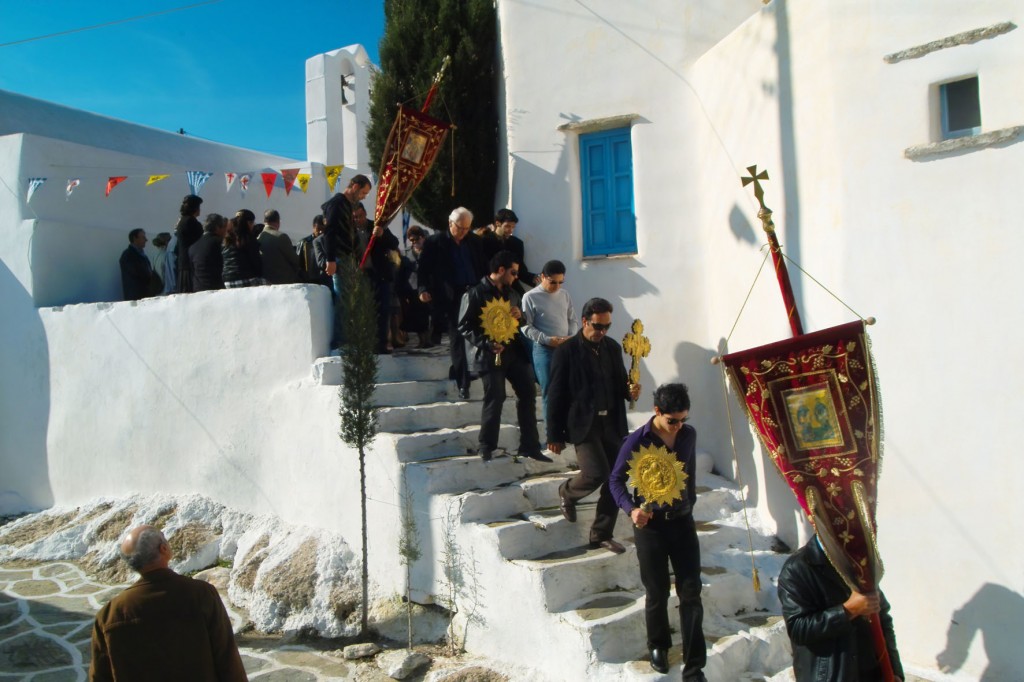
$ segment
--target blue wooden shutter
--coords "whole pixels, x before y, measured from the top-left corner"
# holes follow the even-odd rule
[[[630,128],[612,130],[580,135],[581,182],[583,209],[583,256],[594,256],[636,253],[636,227],[633,199],[633,182]]]

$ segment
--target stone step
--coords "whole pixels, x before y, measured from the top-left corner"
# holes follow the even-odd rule
[[[569,604],[559,614],[559,620],[577,631],[585,638],[585,647],[593,652],[600,661],[615,663],[623,663],[633,660],[642,652],[646,652],[646,629],[644,615],[644,597],[642,591],[612,590],[589,595]],[[669,614],[673,613],[673,604],[678,603],[672,600],[669,606]]]
[[[516,463],[511,456],[501,454],[485,464],[477,455],[465,455],[412,462],[405,467],[408,485],[419,494],[435,495],[489,490],[531,476],[564,472],[571,466],[575,466],[575,458],[564,453],[553,457],[553,463],[545,463],[522,458]]]
[[[596,500],[597,491],[577,505],[577,520],[574,524],[566,521],[558,507],[534,510],[523,514],[521,518],[512,517],[487,524],[494,531],[500,555],[508,560],[523,559],[533,559],[556,552],[578,547],[586,547],[589,543],[589,531],[595,515],[596,503],[588,500]],[[616,524],[615,537],[621,542],[632,541],[631,525],[622,517]]]
[[[626,552],[620,556],[602,549],[592,549],[585,545],[558,551],[535,559],[517,560],[511,562],[526,570],[537,573],[539,578],[535,580],[542,588],[545,608],[551,612],[559,611],[569,604],[597,591],[620,590],[638,590],[641,586],[635,548],[631,541],[623,541]]]
[[[396,433],[414,433],[420,431],[430,431],[442,428],[458,428],[480,423],[482,404],[479,398],[474,398],[474,390],[471,386],[471,401],[453,400],[454,390],[449,390],[446,394],[450,400],[425,404],[391,405],[378,409],[378,423],[381,431]],[[518,423],[514,398],[506,398],[501,415],[501,423],[512,424]],[[538,407],[538,427],[542,440],[544,436],[544,424],[539,419],[540,408]]]
[[[413,381],[447,380],[450,361],[447,352],[442,353],[434,353],[391,355],[378,355],[378,383],[387,383]],[[315,384],[339,386],[343,380],[342,359],[339,355],[315,359],[312,368],[312,377]]]
[[[413,462],[477,454],[480,426],[468,426],[460,428],[443,428],[433,431],[402,434],[382,433],[377,435],[377,442],[386,448],[393,448],[400,462]],[[519,430],[516,425],[502,424],[499,429],[498,446],[513,454],[517,452],[519,443]],[[480,462],[481,466],[486,466],[490,463]]]

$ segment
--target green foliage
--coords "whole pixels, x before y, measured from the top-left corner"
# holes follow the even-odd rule
[[[429,226],[444,229],[452,208],[462,205],[472,210],[480,225],[493,218],[497,174],[498,132],[497,87],[497,21],[494,0],[385,0],[386,29],[380,44],[381,71],[374,80],[367,140],[373,168],[378,168],[399,103],[418,110],[424,102],[434,76],[446,55],[451,56],[451,63],[441,83],[429,113],[456,126],[447,139],[433,167],[407,205],[415,217]],[[453,166],[455,193],[452,197]]]
[[[342,347],[343,380],[339,389],[341,426],[339,437],[349,446],[362,450],[371,443],[377,431],[377,412],[373,402],[378,367],[376,353],[376,304],[370,282],[359,271],[354,261],[343,259],[338,264],[343,270],[343,292],[342,313],[345,317],[345,341]]]

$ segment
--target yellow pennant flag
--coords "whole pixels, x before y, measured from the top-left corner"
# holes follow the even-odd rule
[[[335,191],[336,183],[343,167],[342,165],[324,166],[325,173],[331,192]]]
[[[303,193],[307,192],[309,182],[311,178],[311,174],[307,173],[298,173],[296,180],[298,185]]]
[[[146,184],[147,186],[152,185],[169,177],[169,174],[164,174],[160,175],[150,175]]]

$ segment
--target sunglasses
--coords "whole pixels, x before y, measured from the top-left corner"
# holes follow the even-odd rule
[[[680,419],[669,417],[665,417],[665,420],[668,425],[673,426],[680,425],[686,423],[690,418],[686,417]]]
[[[609,330],[611,326],[611,323],[606,324],[596,323],[591,321],[587,321],[590,326],[596,331],[601,332]]]

